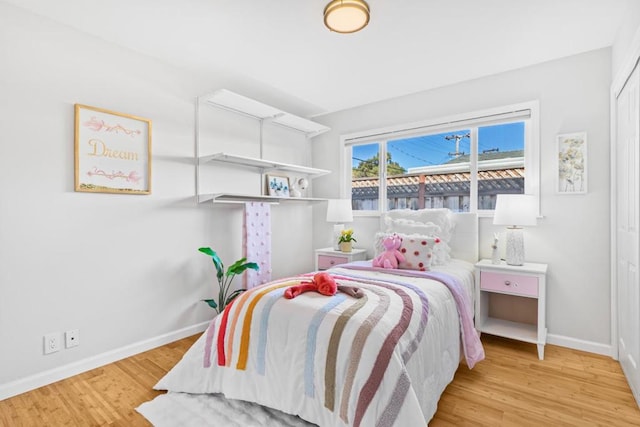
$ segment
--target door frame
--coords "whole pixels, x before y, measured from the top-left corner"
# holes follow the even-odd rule
[[[618,333],[618,307],[617,300],[618,296],[617,275],[617,220],[616,209],[617,203],[616,180],[616,165],[617,127],[617,97],[623,89],[634,70],[636,66],[640,66],[640,29],[637,30],[631,46],[628,51],[629,52],[620,70],[612,82],[610,94],[610,196],[610,234],[611,238],[610,247],[611,303],[611,355],[615,360],[619,360]]]

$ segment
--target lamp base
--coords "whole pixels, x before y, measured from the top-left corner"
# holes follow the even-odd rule
[[[340,240],[342,230],[344,230],[344,224],[334,224],[333,229],[333,238],[332,245],[334,250],[339,251],[340,249],[339,238]]]
[[[520,266],[524,264],[524,241],[522,228],[514,227],[508,227],[506,235],[506,261],[507,265]]]

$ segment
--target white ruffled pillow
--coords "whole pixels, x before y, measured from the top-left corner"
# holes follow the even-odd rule
[[[387,231],[395,231],[388,228],[392,228],[396,225],[405,227],[407,225],[406,221],[421,224],[434,224],[441,228],[438,235],[445,244],[449,242],[455,227],[454,213],[450,210],[445,208],[438,208],[434,209],[427,209],[413,210],[409,209],[393,210],[386,212],[384,220],[387,227]],[[399,220],[403,220],[398,224],[394,223]],[[387,225],[388,219],[392,221]]]
[[[387,216],[384,219],[385,226],[384,230],[387,232],[392,232],[408,234],[412,234],[435,235],[440,236],[442,233],[441,227],[433,222],[426,223],[422,223],[403,218],[394,219]]]

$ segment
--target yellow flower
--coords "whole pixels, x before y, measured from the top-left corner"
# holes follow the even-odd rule
[[[341,235],[339,239],[339,243],[346,242],[354,241],[355,243],[356,239],[353,236],[353,229],[346,229],[341,231]]]

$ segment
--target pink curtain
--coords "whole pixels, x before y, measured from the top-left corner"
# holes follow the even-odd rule
[[[246,202],[245,206],[243,230],[243,256],[247,257],[247,262],[255,262],[260,266],[258,271],[248,269],[244,279],[245,288],[248,289],[271,281],[271,237],[270,204],[259,202]]]

